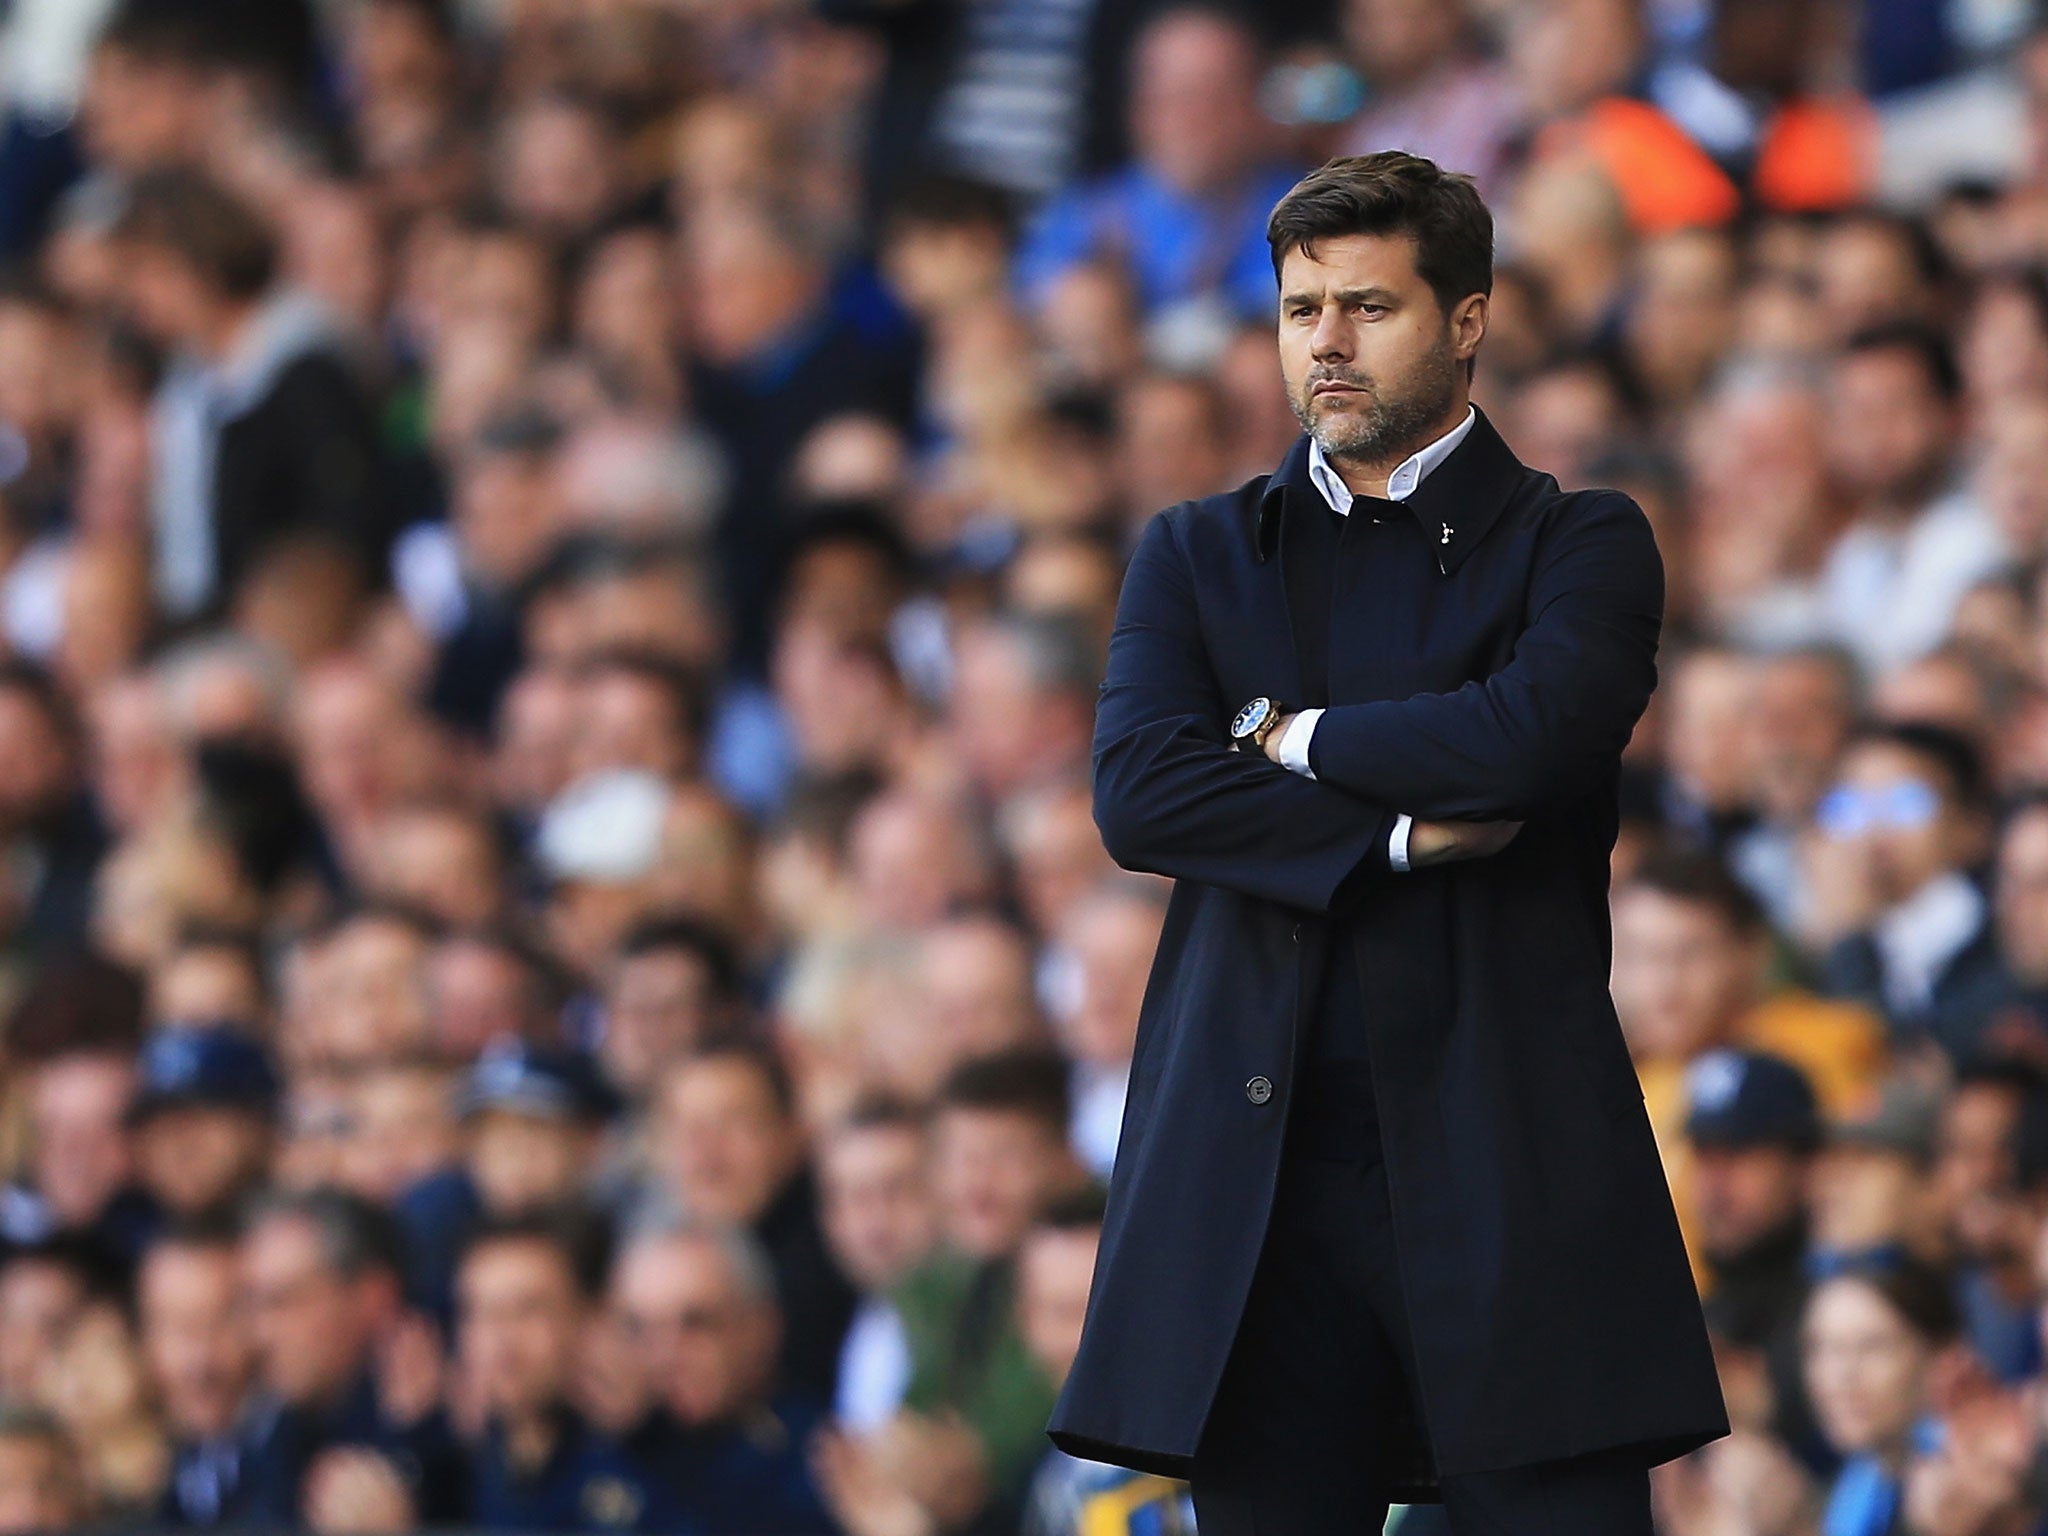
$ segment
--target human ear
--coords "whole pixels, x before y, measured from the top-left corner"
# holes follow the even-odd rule
[[[1462,300],[1452,311],[1451,323],[1454,339],[1454,356],[1460,360],[1472,357],[1483,340],[1488,324],[1490,299],[1486,293],[1473,293]]]

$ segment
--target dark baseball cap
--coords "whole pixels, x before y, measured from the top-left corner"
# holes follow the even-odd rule
[[[466,1077],[457,1098],[457,1113],[465,1117],[493,1108],[540,1117],[585,1120],[607,1120],[619,1108],[616,1095],[583,1054],[571,1050],[542,1047],[523,1042],[506,1042],[487,1049]]]
[[[1805,1073],[1790,1061],[1766,1052],[1728,1048],[1708,1052],[1689,1064],[1684,1080],[1688,1112],[1684,1132],[1694,1145],[1737,1148],[1778,1145],[1808,1151],[1820,1146],[1822,1125],[1813,1088]]]
[[[278,1079],[262,1046],[241,1029],[225,1024],[170,1024],[155,1029],[145,1040],[138,1058],[139,1081],[127,1115],[133,1124],[159,1111],[182,1107],[219,1107],[243,1109],[267,1115],[275,1112],[280,1092]]]

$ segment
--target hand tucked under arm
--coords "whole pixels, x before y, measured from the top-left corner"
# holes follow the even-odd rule
[[[1416,822],[1412,816],[1404,812],[1397,817],[1388,841],[1389,868],[1396,872],[1464,859],[1490,856],[1506,846],[1522,826],[1520,821],[1460,822]],[[1315,775],[1307,755],[1321,708],[1312,708],[1284,717],[1266,739],[1267,754],[1290,771],[1312,779]]]

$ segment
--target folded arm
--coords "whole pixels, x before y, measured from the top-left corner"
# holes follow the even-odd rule
[[[1223,726],[1235,706],[1221,698],[1205,652],[1189,570],[1163,513],[1148,523],[1125,577],[1100,696],[1093,746],[1095,819],[1109,853],[1123,867],[1207,883],[1314,911],[1325,911],[1348,876],[1387,870],[1394,811],[1283,769],[1259,754],[1232,750]]]
[[[1310,778],[1316,777],[1307,759],[1308,744],[1312,737],[1316,722],[1324,711],[1319,706],[1296,712],[1281,734],[1274,750],[1267,753],[1284,768]],[[1388,848],[1391,869],[1403,873],[1410,868],[1410,837],[1414,818],[1406,812],[1399,814],[1390,833]]]
[[[1419,818],[1520,818],[1581,793],[1620,755],[1656,684],[1655,658],[1663,609],[1663,567],[1648,520],[1630,498],[1616,492],[1581,502],[1548,536],[1530,582],[1529,620],[1505,668],[1453,691],[1327,708],[1315,723],[1306,750],[1316,780],[1373,800],[1400,805]]]

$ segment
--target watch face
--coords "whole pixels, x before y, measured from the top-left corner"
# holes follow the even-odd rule
[[[1239,711],[1231,726],[1231,733],[1234,738],[1243,739],[1250,736],[1264,724],[1273,706],[1269,698],[1261,697],[1252,700]]]

